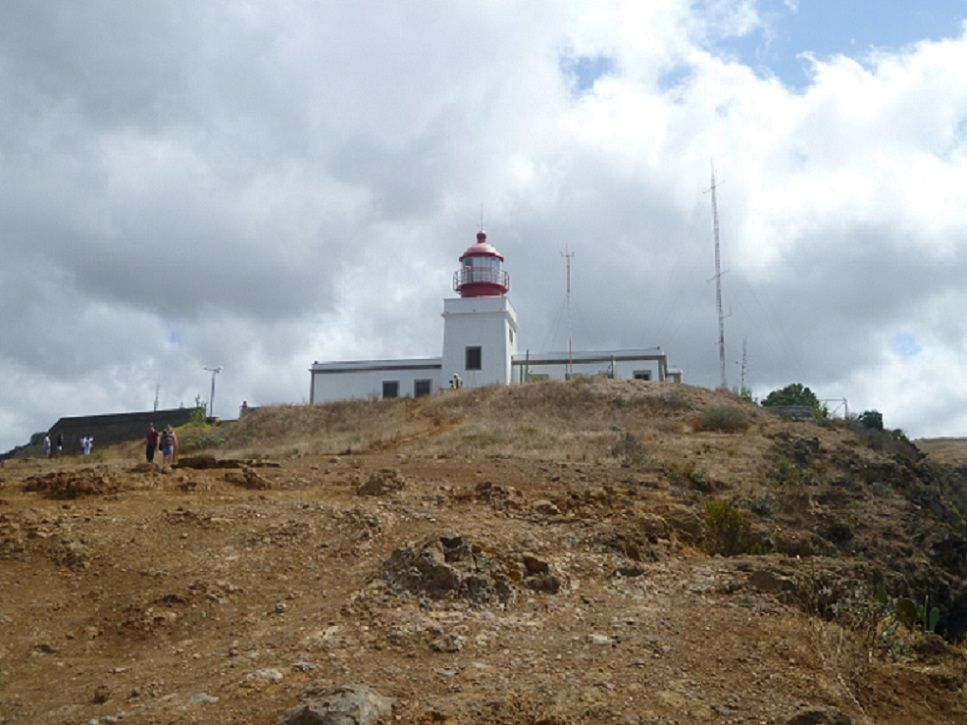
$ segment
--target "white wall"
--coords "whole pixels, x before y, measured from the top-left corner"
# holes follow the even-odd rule
[[[430,380],[430,394],[436,393],[439,389],[440,381],[439,358],[419,362],[420,368],[408,367],[401,361],[357,361],[350,363],[337,363],[315,364],[311,370],[311,391],[310,403],[320,403],[357,398],[382,398],[383,381],[399,381],[399,397],[414,397],[414,384],[416,380]]]
[[[517,350],[518,331],[516,313],[508,298],[501,296],[494,297],[452,298],[444,300],[444,343],[440,381],[443,386],[455,374],[459,375],[466,387],[473,387],[492,384],[511,384],[511,359]],[[465,370],[465,348],[476,345],[482,348],[482,366],[480,370]]]

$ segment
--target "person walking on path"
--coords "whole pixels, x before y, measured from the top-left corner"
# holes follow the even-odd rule
[[[148,429],[146,436],[146,459],[148,463],[153,463],[154,457],[159,444],[160,435],[153,423],[150,423]]]
[[[56,451],[59,456],[63,451],[63,436],[62,432],[58,432],[56,440]]]
[[[166,425],[160,437],[160,442],[163,459],[163,464],[169,464],[174,463],[177,446],[177,438],[170,425]]]
[[[51,440],[49,433],[46,433],[43,440],[42,447],[43,455],[48,458],[51,457],[51,453],[52,449]]]

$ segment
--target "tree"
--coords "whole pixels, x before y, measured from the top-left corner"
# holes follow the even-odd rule
[[[870,429],[883,430],[883,418],[881,412],[874,410],[868,410],[859,415],[857,419],[860,424],[865,428]]]
[[[804,406],[808,407],[812,410],[821,410],[820,402],[817,397],[810,388],[798,383],[793,383],[779,390],[772,391],[762,402],[762,406]]]

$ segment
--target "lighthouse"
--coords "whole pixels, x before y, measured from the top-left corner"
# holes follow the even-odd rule
[[[475,242],[459,257],[460,267],[453,275],[453,289],[460,296],[444,300],[444,334],[441,373],[441,386],[457,378],[464,385],[470,387],[492,384],[510,384],[512,380],[512,362],[517,350],[518,327],[517,314],[507,295],[510,288],[510,276],[503,268],[504,256],[488,241],[486,231],[479,230]]]
[[[518,354],[518,320],[516,311],[509,298],[510,274],[503,269],[504,257],[488,240],[486,231],[480,229],[476,239],[458,259],[460,266],[452,275],[452,289],[456,296],[443,299],[444,332],[442,356],[435,357],[328,361],[314,361],[310,369],[310,402],[317,403],[356,398],[424,397],[451,387],[457,382],[463,387],[506,385],[544,378],[565,378],[575,374],[630,378],[647,381],[682,380],[682,371],[667,366],[667,357],[660,347],[627,350],[544,352]]]

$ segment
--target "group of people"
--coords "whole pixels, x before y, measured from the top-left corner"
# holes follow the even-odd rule
[[[61,432],[56,435],[56,444],[52,444],[50,432],[45,434],[42,444],[42,452],[45,457],[50,458],[63,453],[64,447],[63,433]],[[82,455],[88,456],[92,453],[94,442],[94,436],[90,435],[85,435],[80,438],[80,448]]]
[[[50,458],[56,454],[61,454],[63,451],[63,434],[58,432],[56,439],[56,448],[52,445],[50,433],[46,433],[42,443],[43,456]]]
[[[156,452],[160,449],[162,456],[162,464],[167,465],[175,462],[176,458],[177,442],[177,437],[170,425],[166,425],[162,431],[157,431],[153,423],[149,425],[146,437],[146,459],[148,463],[153,463]]]
[[[171,425],[167,425],[159,432],[152,422],[149,426],[146,437],[146,458],[149,463],[153,463],[156,452],[160,449],[162,456],[162,464],[170,464],[176,461],[177,437]],[[49,458],[63,453],[64,446],[63,433],[58,433],[56,437],[56,444],[52,444],[51,435],[48,431],[44,436],[42,443],[42,451],[44,456]],[[94,435],[85,435],[80,438],[81,453],[85,456],[91,455],[94,443]]]

